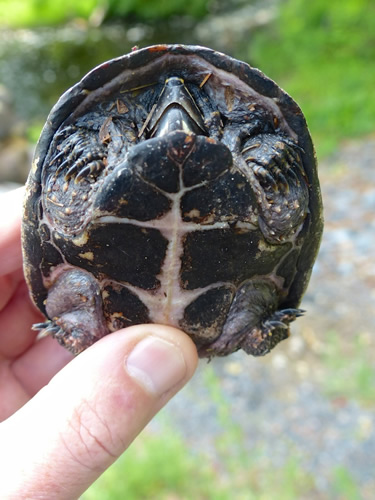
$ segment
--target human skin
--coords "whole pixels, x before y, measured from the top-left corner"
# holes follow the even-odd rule
[[[30,327],[44,319],[31,302],[23,275],[20,233],[23,189],[18,189],[0,196],[0,422],[0,499],[77,499],[126,449],[150,420],[191,378],[197,365],[197,350],[189,337],[177,329],[160,325],[139,325],[118,331],[105,337],[75,358],[50,337],[36,340],[36,333]]]

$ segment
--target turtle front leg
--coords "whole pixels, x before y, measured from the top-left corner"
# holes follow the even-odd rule
[[[225,356],[242,348],[245,352],[254,356],[262,356],[266,354],[281,341],[289,337],[289,323],[303,314],[303,310],[291,308],[278,309],[278,295],[276,287],[270,280],[264,279],[247,280],[238,290],[232,303],[221,335],[212,343],[203,347],[200,351],[201,357],[220,356]]]
[[[45,323],[34,325],[34,329],[42,330],[42,335],[51,334],[62,345],[74,354],[78,354],[101,338],[109,332],[104,319],[100,289],[96,280],[88,273],[82,270],[70,269],[61,273],[49,290],[46,302],[46,311],[50,320]]]
[[[272,134],[260,134],[248,139],[243,145],[242,154],[248,167],[253,174],[252,184],[257,198],[259,211],[259,225],[267,241],[278,244],[293,239],[302,227],[308,212],[309,195],[307,182],[298,145],[288,137]]]

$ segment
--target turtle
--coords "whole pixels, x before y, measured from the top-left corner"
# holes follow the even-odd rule
[[[254,356],[263,356],[290,334],[289,324],[305,312],[298,307],[307,286],[318,250],[323,226],[322,206],[314,147],[301,109],[291,97],[261,71],[220,52],[200,46],[173,44],[141,48],[97,66],[62,95],[50,112],[38,142],[27,182],[22,229],[24,272],[32,299],[47,319],[33,326],[43,335],[50,335],[76,355],[107,334],[131,325],[151,322],[178,327],[188,334],[196,345],[200,357],[224,356],[241,349]]]

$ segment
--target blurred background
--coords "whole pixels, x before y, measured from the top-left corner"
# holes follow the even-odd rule
[[[130,51],[136,45],[141,47],[155,43],[184,43],[205,45],[246,61],[277,81],[300,105],[305,114],[316,146],[325,208],[326,225],[321,250],[302,307],[308,312],[292,326],[292,337],[263,359],[252,359],[241,353],[200,365],[196,377],[151,424],[128,452],[86,492],[83,499],[286,499],[375,499],[375,256],[375,3],[371,0],[266,0],[262,1],[228,0],[65,0],[61,2],[46,0],[0,0],[0,189],[8,189],[25,182],[33,149],[49,110],[63,92],[97,64]]]

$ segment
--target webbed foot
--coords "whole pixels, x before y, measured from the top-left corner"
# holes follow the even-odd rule
[[[50,319],[44,323],[34,324],[33,329],[40,330],[39,336],[51,335],[62,345],[74,354],[78,354],[98,340],[109,332],[105,323],[102,308],[102,301],[99,287],[94,277],[82,270],[70,269],[61,273],[49,290],[46,305],[47,314]]]
[[[201,356],[224,356],[242,348],[246,353],[256,356],[262,356],[266,354],[281,341],[289,337],[289,323],[303,314],[303,310],[294,308],[278,309],[279,301],[279,295],[276,287],[271,281],[263,279],[254,279],[246,282],[239,288],[233,301],[221,334],[214,342],[201,348],[199,352]]]

